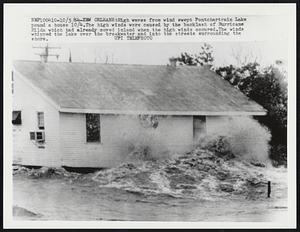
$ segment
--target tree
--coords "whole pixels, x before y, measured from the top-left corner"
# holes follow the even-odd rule
[[[286,72],[281,72],[276,66],[270,66],[262,69],[257,61],[256,57],[253,62],[246,62],[252,57],[250,56],[244,59],[238,56],[239,60],[243,60],[238,67],[233,65],[215,68],[215,72],[219,74],[224,79],[251,99],[264,107],[267,111],[267,115],[264,117],[256,117],[255,119],[270,129],[272,136],[270,144],[271,148],[270,157],[271,158],[280,164],[286,164],[287,150],[287,93]],[[194,55],[186,53],[182,53],[178,58],[176,58],[180,65],[184,65],[201,66],[207,64],[212,65],[214,60],[213,55],[212,46],[205,43],[202,47],[200,52]]]
[[[181,53],[181,55],[180,56],[176,58],[177,62],[181,65],[202,66],[206,64],[212,65],[213,61],[214,61],[213,54],[213,47],[210,45],[206,43],[204,43],[202,47],[201,45],[201,51],[197,54],[188,54],[187,52]]]
[[[256,117],[257,120],[269,128],[272,134],[272,138],[270,143],[271,149],[270,157],[275,160],[280,164],[284,164],[286,162],[287,142],[287,84],[285,80],[285,75],[272,65],[261,70],[258,63],[249,63],[240,67],[236,67],[231,65],[219,68],[215,70],[218,74],[237,88],[247,96],[261,105],[267,110],[267,117]]]

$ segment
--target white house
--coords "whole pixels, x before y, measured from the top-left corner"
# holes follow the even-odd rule
[[[135,132],[133,126],[143,122],[143,115],[156,115],[154,124],[144,127],[148,134],[163,144],[167,150],[181,152],[191,149],[194,139],[201,133],[209,133],[221,121],[233,115],[265,115],[266,111],[259,105],[251,100],[207,68],[195,66],[153,65],[101,64],[91,63],[43,62],[33,61],[15,61],[12,73],[13,99],[13,163],[36,166],[100,167],[110,167],[122,161],[129,150],[128,142]]]

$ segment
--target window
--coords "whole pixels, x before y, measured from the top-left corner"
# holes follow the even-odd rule
[[[100,115],[98,114],[86,114],[86,134],[87,142],[101,142],[100,131]]]
[[[38,128],[40,129],[44,129],[44,112],[39,112],[37,113],[38,121]]]
[[[20,125],[22,124],[21,115],[21,111],[13,111],[12,116],[12,124],[15,125]]]

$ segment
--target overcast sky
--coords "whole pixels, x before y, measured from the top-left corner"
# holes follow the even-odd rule
[[[167,64],[170,57],[175,56],[179,56],[181,52],[197,53],[201,51],[201,47],[204,43],[148,43],[81,43],[49,44],[49,46],[60,46],[60,49],[51,49],[50,53],[60,55],[58,61],[68,61],[70,50],[71,52],[73,62],[89,62],[106,63],[104,62],[113,63],[136,64]],[[280,60],[287,61],[287,56],[286,47],[283,43],[267,41],[269,42],[214,42],[208,43],[213,46],[213,54],[215,58],[215,65],[219,66],[238,63],[236,57],[238,54],[243,60],[247,56],[249,61],[253,61],[255,59],[263,66],[273,64],[275,60]],[[40,60],[39,56],[34,54],[41,52],[41,49],[36,49],[32,48],[32,44],[20,44],[15,46],[13,54],[13,59],[32,60]],[[48,61],[57,61],[55,57],[50,57]]]

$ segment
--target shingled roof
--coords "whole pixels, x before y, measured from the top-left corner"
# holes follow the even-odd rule
[[[127,112],[179,115],[220,115],[235,114],[262,115],[266,112],[263,107],[248,98],[238,90],[233,87],[214,72],[202,67],[185,66],[147,65],[109,64],[53,62],[44,63],[37,61],[14,61],[14,69],[32,83],[57,104],[61,112],[87,112],[112,113],[129,113]]]

